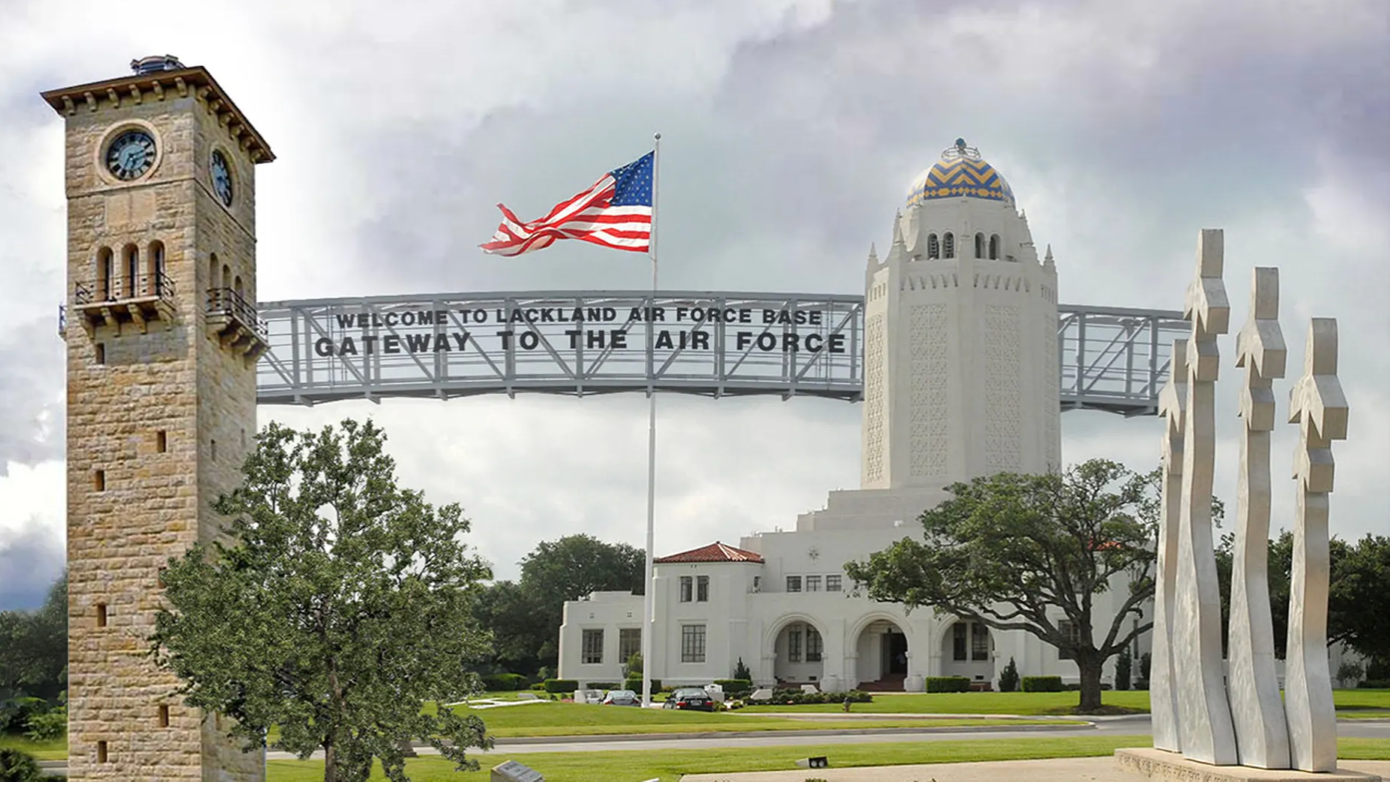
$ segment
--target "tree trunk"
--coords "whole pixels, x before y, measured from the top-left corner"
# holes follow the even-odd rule
[[[1102,706],[1101,685],[1101,675],[1104,663],[1095,655],[1078,655],[1076,661],[1079,670],[1080,680],[1080,700],[1078,708],[1079,712],[1085,712],[1097,710]]]
[[[324,762],[324,782],[337,782],[337,770],[335,758],[335,748],[332,742],[330,741],[324,744],[325,749]]]

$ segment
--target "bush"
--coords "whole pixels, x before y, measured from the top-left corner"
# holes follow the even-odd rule
[[[575,680],[548,679],[544,681],[543,687],[546,692],[552,694],[569,694],[578,689],[579,681]]]
[[[36,759],[29,754],[13,749],[0,749],[0,782],[23,782],[42,781],[47,778],[43,775]]]
[[[926,677],[925,691],[929,693],[940,693],[969,692],[971,685],[971,680],[965,677],[957,676],[950,677]]]
[[[624,683],[623,688],[640,694],[642,689],[642,680],[640,676],[635,677],[631,677]],[[649,695],[655,695],[663,691],[661,680],[653,679],[650,682]]]
[[[587,684],[587,689],[598,690],[604,690],[604,691],[616,689],[621,685],[617,682],[592,682]]]
[[[1115,677],[1115,688],[1118,690],[1129,690],[1131,685],[1132,675],[1132,659],[1130,649],[1127,647],[1117,658]]]
[[[544,682],[539,682],[532,684],[529,688],[530,691],[544,691],[545,687]]]
[[[805,693],[797,689],[775,689],[771,700],[755,700],[751,698],[744,701],[746,705],[789,705],[812,704],[842,704],[847,699],[853,703],[867,703],[872,701],[872,697],[868,692],[860,691],[820,693]]]
[[[744,663],[740,656],[733,674],[735,679],[744,680],[748,681],[751,687],[752,680],[751,675],[751,671]]]
[[[1014,692],[1018,690],[1019,684],[1019,675],[1014,658],[1011,657],[1008,663],[1000,676],[1000,692]]]
[[[527,688],[527,676],[513,673],[501,673],[482,677],[483,688],[487,691],[513,691]]]
[[[1364,679],[1359,682],[1357,688],[1362,689],[1390,689],[1390,679]]]
[[[65,707],[59,707],[46,713],[30,715],[25,725],[27,738],[37,741],[48,741],[60,739],[66,735],[67,729],[67,711]]]
[[[1140,676],[1145,688],[1147,689],[1150,679],[1152,658],[1151,653],[1145,652],[1140,658]]]
[[[635,675],[640,677],[644,671],[643,664],[643,658],[641,652],[635,652],[629,656],[625,666],[626,674],[629,679]]]
[[[1034,692],[1059,692],[1064,690],[1060,676],[1023,676],[1021,680],[1022,691],[1027,693]]]
[[[738,695],[747,693],[751,690],[752,684],[751,680],[736,679],[728,679],[714,680],[714,684],[720,685],[723,689],[726,695]]]

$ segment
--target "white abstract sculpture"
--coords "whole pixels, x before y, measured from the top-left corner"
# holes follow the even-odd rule
[[[1159,395],[1159,412],[1166,422],[1162,443],[1162,473],[1161,510],[1158,530],[1154,614],[1155,626],[1152,639],[1150,676],[1151,722],[1155,749],[1181,753],[1172,647],[1172,626],[1175,603],[1178,541],[1182,492],[1183,440],[1187,394],[1186,342],[1175,340],[1172,351],[1169,380]]]
[[[1335,319],[1315,318],[1310,321],[1304,375],[1291,391],[1289,422],[1299,422],[1301,438],[1295,458],[1294,476],[1298,481],[1292,563],[1286,673],[1286,707],[1293,768],[1304,771],[1327,772],[1336,771],[1336,720],[1331,688],[1327,648],[1327,602],[1329,579],[1329,494],[1333,489],[1334,462],[1330,442],[1347,438],[1348,407],[1337,374],[1337,331]]]
[[[1185,315],[1193,326],[1187,350],[1188,379],[1183,450],[1183,474],[1174,615],[1172,626],[1174,667],[1179,715],[1179,736],[1183,754],[1189,759],[1216,765],[1229,765],[1237,762],[1235,735],[1225,689],[1222,657],[1220,601],[1212,535],[1212,502],[1215,450],[1215,383],[1219,374],[1218,336],[1228,332],[1229,308],[1222,278],[1223,235],[1221,230],[1203,229],[1199,235],[1197,271],[1186,292]]]
[[[1245,369],[1245,380],[1240,397],[1240,414],[1243,424],[1230,601],[1228,652],[1228,690],[1240,765],[1271,769],[1290,768],[1288,733],[1275,665],[1273,625],[1269,598],[1268,547],[1271,496],[1270,473],[1270,436],[1275,426],[1275,402],[1271,381],[1284,375],[1287,351],[1278,321],[1278,269],[1257,267],[1253,272],[1250,316],[1237,338],[1236,365]]]

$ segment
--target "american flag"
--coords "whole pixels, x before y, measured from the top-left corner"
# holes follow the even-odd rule
[[[592,186],[553,208],[546,216],[524,224],[504,204],[497,204],[505,218],[491,240],[479,246],[485,253],[512,256],[548,247],[558,239],[577,239],[621,250],[643,252],[649,251],[652,217],[654,151],[637,160],[607,173]]]

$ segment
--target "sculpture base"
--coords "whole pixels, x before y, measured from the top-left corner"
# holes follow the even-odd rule
[[[1379,776],[1352,771],[1340,770],[1334,773],[1315,773],[1292,770],[1273,770],[1234,765],[1218,766],[1192,761],[1179,754],[1150,748],[1117,749],[1114,756],[1123,770],[1161,781],[1185,781],[1208,782],[1234,781],[1313,782],[1377,782],[1382,780]]]

